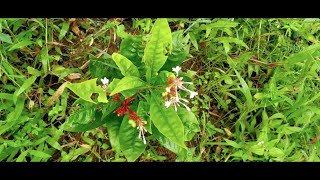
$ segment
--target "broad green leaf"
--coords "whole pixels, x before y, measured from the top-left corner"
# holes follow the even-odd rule
[[[189,56],[189,51],[190,47],[189,42],[189,35],[188,35],[184,37],[183,35],[183,31],[181,30],[180,30],[172,33],[172,42],[173,46],[171,54],[169,55],[167,60],[161,69],[161,70],[165,70],[172,71],[171,67],[175,67],[181,64],[185,59],[186,61],[188,54]]]
[[[108,103],[108,98],[107,100],[106,92],[104,91],[100,91],[99,89],[98,94],[99,94],[97,100],[99,102]]]
[[[96,82],[97,78],[89,80],[80,83],[66,84],[65,86],[71,90],[77,95],[81,98],[89,102],[96,103],[91,99],[92,93],[99,93],[99,96],[106,96],[106,94],[102,89],[102,87],[96,85]],[[103,97],[98,97],[100,101],[100,102],[104,100]]]
[[[160,144],[169,150],[175,153],[176,154],[178,154],[184,151],[186,151],[186,149],[182,148],[165,136],[164,135],[160,133],[158,129],[154,127],[153,130],[154,134],[153,132],[154,137],[158,140]]]
[[[12,44],[12,42],[11,38],[8,34],[0,33],[0,41],[1,41]]]
[[[151,39],[147,44],[144,50],[144,55],[142,60],[145,64],[146,68],[146,73],[147,81],[149,81],[150,80],[152,76],[156,75],[157,73],[165,63],[168,57],[169,56],[165,56],[164,52],[165,52],[167,47],[169,46],[169,52],[171,52],[172,48],[172,40],[171,31],[168,23],[166,19],[162,18],[158,19],[157,19],[153,26],[151,33],[152,35]]]
[[[235,148],[241,148],[243,147],[234,141],[229,140],[225,138],[223,138],[226,142],[227,144]]]
[[[113,115],[114,118],[109,118],[107,119],[105,124],[106,124],[108,135],[112,148],[113,149],[118,152],[120,152],[119,132],[119,131],[121,124],[122,120],[119,116]],[[112,115],[110,116],[112,117]]]
[[[110,96],[112,96],[117,93],[127,90],[136,89],[144,87],[147,84],[144,81],[137,77],[133,76],[126,76],[120,80],[115,88],[111,93]]]
[[[112,102],[108,103],[103,105],[105,106],[102,108],[107,110],[103,111],[103,115],[102,117],[102,112],[96,112],[96,107],[94,106],[84,107],[86,108],[80,109],[80,110],[73,113],[68,117],[66,122],[61,126],[64,130],[74,132],[82,132],[90,130],[98,127],[104,124],[108,121],[116,118],[116,117],[113,112],[116,108],[120,106],[120,102]]]
[[[173,107],[167,108],[164,105],[161,101],[162,99],[157,97],[156,98],[154,94],[151,95],[150,104],[150,118],[152,122],[161,133],[168,138],[180,146],[184,148],[186,148],[185,144],[184,143],[184,128],[183,124],[180,119]]]
[[[28,66],[27,69],[28,73],[34,76],[38,76],[37,77],[41,75],[41,72],[37,70],[30,66]]]
[[[110,79],[111,81],[111,78],[121,78],[122,76],[122,75],[119,70],[119,69],[111,57],[106,59],[101,58],[97,58],[93,56],[89,56],[90,60],[89,65],[89,70],[91,74],[94,78],[102,79],[105,77]]]
[[[30,155],[32,155],[38,157],[47,159],[51,157],[52,156],[44,152],[36,150],[31,150],[29,151]]]
[[[120,54],[116,53],[113,53],[112,56],[113,59],[119,68],[121,72],[124,76],[134,76],[139,77],[139,71],[137,67],[128,59],[124,56]]]
[[[12,45],[10,49],[7,51],[12,51],[13,50],[22,48],[27,46],[33,44],[33,42],[28,40],[23,40],[17,43]]]
[[[144,45],[141,36],[129,36],[121,41],[120,48],[120,53],[127,58],[131,60],[134,65],[138,67],[141,67],[141,62],[144,51]]]
[[[125,115],[122,121],[119,131],[119,137],[120,147],[128,161],[130,162],[134,162],[143,152],[146,146],[143,142],[138,136],[139,135],[139,131],[131,126],[128,121],[129,120],[129,116],[127,115]]]
[[[274,157],[283,157],[285,155],[283,151],[281,149],[274,147],[269,150],[269,154]]]
[[[263,155],[264,153],[264,148],[261,144],[260,146],[258,145],[254,145],[252,146],[251,146],[249,150],[254,153],[259,155]]]
[[[13,95],[13,99],[14,103],[16,103],[18,96],[23,92],[29,88],[30,88],[32,84],[33,84],[37,77],[36,76],[32,76],[26,80],[19,89],[16,90]]]
[[[64,22],[62,25],[59,35],[58,40],[59,38],[59,42],[62,38],[63,40],[64,35],[65,36],[69,29],[70,23],[71,22]]]
[[[200,128],[198,120],[197,120],[195,115],[190,111],[189,111],[184,108],[180,108],[179,106],[177,113],[184,126],[185,141],[189,141],[192,140],[192,139],[197,132],[200,132]]]

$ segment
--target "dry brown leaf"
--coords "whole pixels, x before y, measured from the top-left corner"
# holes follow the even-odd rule
[[[51,44],[65,47],[67,46],[57,42],[49,42],[46,44]]]
[[[73,23],[71,27],[71,30],[78,36],[80,36],[80,30],[78,26],[77,27],[76,23]]]
[[[229,139],[231,136],[232,138],[232,134],[230,130],[226,128],[223,128]]]
[[[47,104],[45,105],[49,107],[53,105],[55,101],[59,99],[59,98],[63,92],[65,88],[65,85],[69,83],[70,82],[66,82],[62,84],[53,95],[49,98]]]
[[[29,104],[29,108],[28,106],[29,110],[32,110],[34,107],[34,103],[36,103],[32,100],[30,100]]]
[[[81,78],[81,74],[79,73],[72,73],[68,75],[67,78],[71,80],[80,79]]]
[[[81,144],[80,146],[86,149],[89,149],[90,151],[91,147],[91,146],[87,144]]]
[[[315,144],[317,140],[320,140],[320,133],[317,138],[313,138],[310,143],[313,144]]]
[[[220,154],[222,150],[221,146],[217,146],[216,149],[215,153],[218,155],[220,155]]]
[[[71,18],[70,17],[69,22],[75,22],[76,20],[76,18]]]

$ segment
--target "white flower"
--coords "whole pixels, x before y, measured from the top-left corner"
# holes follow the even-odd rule
[[[188,111],[192,111],[191,110],[185,103],[181,102],[181,100],[185,102],[190,102],[187,100],[182,98],[176,97],[172,97],[170,100],[165,102],[165,106],[168,108],[172,103],[174,106],[176,112],[177,110],[177,104],[179,107],[181,103]]]
[[[139,131],[139,136],[137,137],[141,138],[142,136],[143,143],[146,144],[146,140],[144,134],[146,132],[147,132],[146,128],[144,127],[142,123],[141,122],[137,128]]]
[[[171,88],[172,87],[166,87],[166,92],[169,93]]]
[[[190,98],[193,98],[197,95],[199,94],[196,92],[192,92],[191,90],[190,94]]]
[[[108,85],[109,81],[109,78],[108,80],[105,76],[103,79],[101,79],[102,84],[104,85]]]
[[[169,101],[166,101],[165,103],[165,107],[168,108],[171,104],[173,102]]]
[[[177,66],[174,68],[172,68],[172,71],[176,72],[177,76],[178,74],[178,73],[181,69],[181,67]]]

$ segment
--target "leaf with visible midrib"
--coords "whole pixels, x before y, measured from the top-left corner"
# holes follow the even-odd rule
[[[120,128],[122,120],[121,121],[120,117],[113,114],[112,114],[109,116],[114,118],[110,118],[106,119],[105,123],[107,128],[107,130],[111,145],[113,150],[118,151],[116,152],[120,151],[119,133]]]
[[[144,55],[142,61],[145,63],[147,72],[146,74],[147,76],[147,81],[149,81],[153,75],[154,76],[158,72],[165,63],[168,57],[164,55],[167,46],[169,46],[169,50],[171,53],[172,47],[172,37],[171,32],[167,19],[161,18],[156,20],[153,27],[151,32],[152,36],[150,41],[148,42],[144,51]]]
[[[128,161],[132,162],[136,160],[142,153],[144,150],[146,146],[140,138],[138,138],[139,131],[131,126],[128,121],[129,120],[129,116],[127,115],[125,115],[122,121],[119,132],[119,137],[120,147]]]
[[[192,112],[187,110],[184,108],[178,108],[178,112],[177,113],[180,118],[180,119],[184,125],[185,141],[190,141],[197,132],[201,132],[200,131],[199,123],[195,116]]]
[[[124,56],[120,54],[116,53],[113,53],[112,56],[112,58],[115,62],[119,68],[121,72],[124,76],[134,76],[139,77],[139,71],[137,67],[128,59]]]
[[[112,96],[117,93],[127,90],[140,88],[145,86],[146,83],[144,81],[137,77],[133,76],[126,76],[120,80],[117,85],[111,93],[110,96]]]
[[[91,97],[93,93],[99,93],[98,102],[108,102],[104,91],[103,91],[101,87],[96,85],[96,82],[97,78],[94,79],[89,80],[79,83],[67,84],[64,86],[68,88],[71,90],[77,95],[81,98],[89,102],[94,103],[95,103],[91,98]]]
[[[159,103],[161,101],[158,97],[157,99],[153,93],[150,100],[150,118],[153,123],[160,132],[165,136],[174,142],[178,145],[184,148],[186,148],[185,144],[184,143],[184,127],[179,117],[172,107],[167,108]]]

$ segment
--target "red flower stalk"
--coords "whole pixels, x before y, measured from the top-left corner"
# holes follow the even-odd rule
[[[118,109],[113,112],[118,114],[118,116],[122,116],[128,113],[126,112],[129,112],[130,108],[128,105],[130,102],[134,100],[134,98],[133,97],[129,98],[125,99],[125,100],[122,104],[122,106],[118,108]],[[118,95],[117,97],[119,98]]]
[[[129,110],[129,119],[134,120],[138,127],[140,122],[140,120],[143,124],[141,117],[136,114],[136,112],[135,112],[130,109]]]
[[[119,96],[119,94],[117,92],[114,96],[113,101],[115,102],[119,101],[118,102],[120,101]]]

